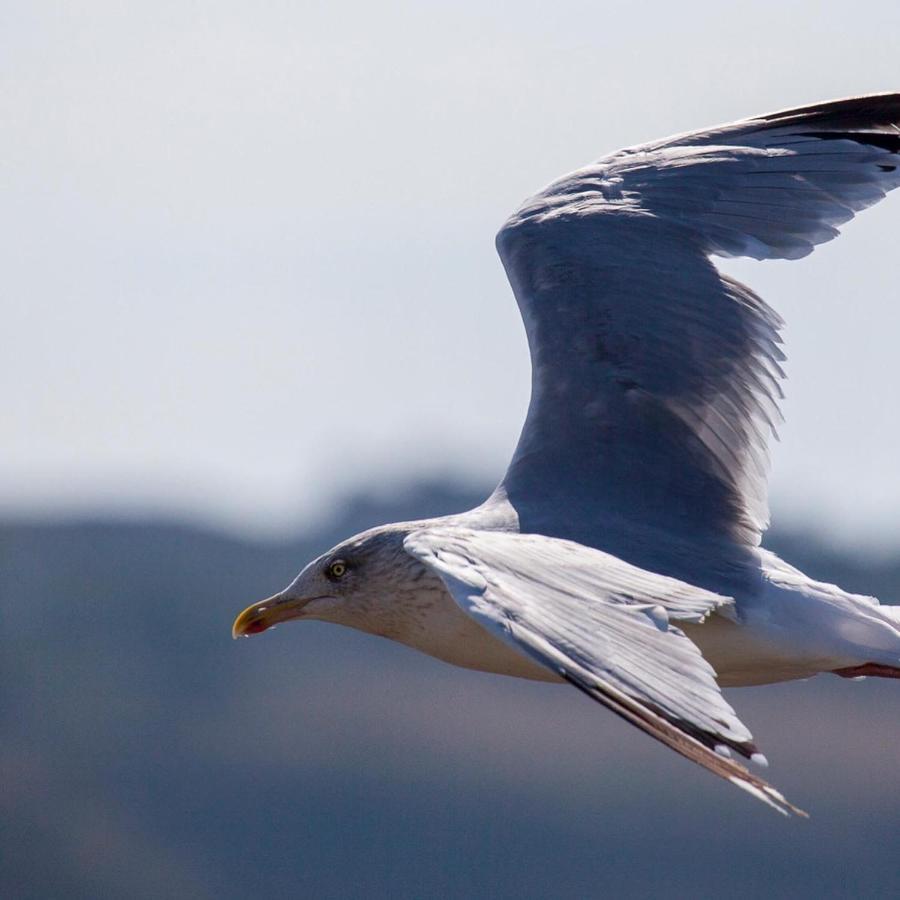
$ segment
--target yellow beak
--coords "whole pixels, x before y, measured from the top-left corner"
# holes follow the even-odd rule
[[[249,606],[238,615],[232,626],[232,637],[235,639],[260,633],[279,623],[290,619],[299,617],[303,608],[307,603],[307,599],[285,599],[278,594]]]

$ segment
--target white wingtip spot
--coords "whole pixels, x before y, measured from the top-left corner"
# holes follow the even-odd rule
[[[757,753],[752,754],[750,758],[752,762],[762,767],[766,768],[770,765],[765,755],[759,752],[755,752]]]
[[[725,758],[730,759],[732,758],[732,754],[730,748],[723,744],[719,744],[714,747],[715,752],[719,755]]]
[[[647,610],[647,615],[660,632],[665,632],[669,630],[670,622],[669,616],[667,611],[662,605],[652,605]]]

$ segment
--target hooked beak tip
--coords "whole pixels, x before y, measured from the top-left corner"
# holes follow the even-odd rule
[[[235,619],[232,626],[232,638],[236,639],[261,633],[269,628],[274,624],[272,613],[272,607],[275,602],[275,597],[255,603],[243,610]]]
[[[264,617],[264,607],[261,611],[255,604],[241,612],[234,621],[232,628],[232,638],[236,639],[260,633],[266,630],[268,626],[265,622]]]
[[[236,639],[259,634],[285,621],[301,617],[308,600],[303,598],[286,598],[279,593],[271,597],[253,604],[242,611],[236,618],[232,626],[232,637]]]

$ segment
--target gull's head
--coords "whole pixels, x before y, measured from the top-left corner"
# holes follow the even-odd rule
[[[289,586],[282,591],[245,609],[234,621],[232,632],[234,638],[258,634],[277,624],[296,619],[310,619],[332,622],[391,637],[399,637],[405,627],[403,598],[439,588],[439,580],[403,548],[403,540],[415,526],[405,523],[374,528],[342,542],[307,565]]]

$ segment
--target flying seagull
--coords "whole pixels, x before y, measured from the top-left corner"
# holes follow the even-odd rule
[[[900,92],[847,99],[763,115],[619,151],[556,181],[523,204],[499,230],[497,247],[525,323],[532,364],[532,396],[520,439],[503,481],[480,507],[454,516],[384,525],[350,538],[307,565],[285,590],[244,610],[233,624],[234,637],[256,634],[287,619],[321,619],[387,637],[458,666],[539,680],[568,682],[651,736],[784,813],[803,813],[733,756],[765,763],[749,732],[720,692],[720,686],[765,684],[832,672],[838,675],[900,677],[900,610],[811,579],[760,546],[767,524],[767,442],[779,422],[781,317],[751,290],[716,269],[710,256],[796,259],[838,235],[838,227],[900,185]]]

